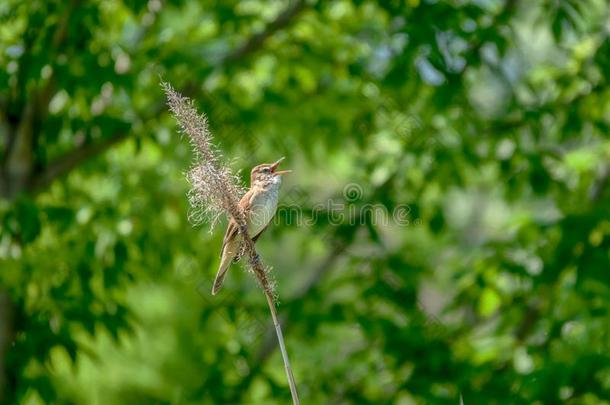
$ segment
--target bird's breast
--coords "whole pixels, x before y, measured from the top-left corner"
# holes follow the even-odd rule
[[[278,200],[279,187],[270,187],[270,189],[257,193],[252,199],[251,203],[248,227],[251,238],[261,232],[273,218],[276,212]]]

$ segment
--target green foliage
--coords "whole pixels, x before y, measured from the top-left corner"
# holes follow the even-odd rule
[[[5,0],[0,6],[0,290],[12,303],[0,312],[0,333],[9,335],[13,344],[0,346],[6,378],[0,378],[0,397],[7,403],[203,403],[284,404],[291,398],[262,295],[251,276],[234,266],[220,295],[209,296],[223,231],[192,227],[188,220],[186,172],[191,158],[186,140],[180,138],[164,105],[160,77],[196,100],[207,115],[221,148],[244,178],[254,164],[287,156],[286,165],[294,171],[283,184],[278,220],[257,244],[265,262],[274,265],[288,349],[303,403],[388,404],[437,403],[543,403],[599,404],[610,399],[610,165],[609,6],[604,0],[484,1],[199,1],[97,1],[79,2]]]

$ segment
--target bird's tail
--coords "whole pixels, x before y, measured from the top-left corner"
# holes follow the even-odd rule
[[[212,295],[216,295],[222,286],[225,277],[231,262],[229,261],[230,262],[226,264],[226,266],[220,268],[217,273],[214,282],[212,289]]]
[[[218,270],[216,276],[212,289],[212,295],[216,295],[222,286],[225,277],[228,270],[232,263],[237,252],[237,248],[238,242],[234,241],[225,246],[221,258],[221,262]]]

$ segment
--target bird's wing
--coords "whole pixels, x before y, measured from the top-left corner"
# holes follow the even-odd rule
[[[242,257],[245,253],[245,245],[242,243],[240,247],[239,251],[233,259],[233,263],[236,263],[240,261]],[[262,233],[266,230],[268,225],[267,225],[256,235],[251,240],[255,243]]]
[[[233,240],[237,235],[238,231],[238,227],[236,221],[232,218],[231,218],[228,225],[223,241],[221,252],[221,258],[225,248],[228,242]],[[239,206],[245,211],[247,216],[247,212],[250,206],[250,201],[253,194],[251,191],[248,191],[242,198],[239,203]]]
[[[232,218],[229,222],[226,232],[224,236],[221,252],[221,258],[222,256],[225,248],[227,244],[237,236],[238,231],[238,227],[236,223]]]
[[[253,201],[252,201],[255,195],[255,193],[251,193],[253,194],[248,198],[247,199],[247,204],[244,208],[245,212],[247,213],[250,206],[252,205]],[[252,241],[255,242],[267,228],[269,224],[267,223],[264,228],[260,230],[257,234],[252,237]],[[246,196],[244,196],[244,199],[246,199]]]
[[[261,236],[263,232],[267,229],[268,225],[266,225],[259,233],[252,238],[252,241],[255,243],[260,236]]]

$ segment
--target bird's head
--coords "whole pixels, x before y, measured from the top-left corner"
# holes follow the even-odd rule
[[[267,163],[258,165],[253,168],[251,172],[251,184],[252,186],[256,185],[265,186],[270,184],[279,183],[281,182],[281,175],[291,172],[291,170],[277,170],[280,164],[284,160],[284,156],[274,163]]]

